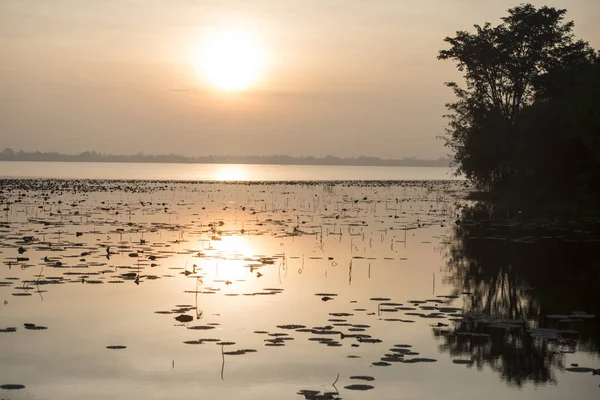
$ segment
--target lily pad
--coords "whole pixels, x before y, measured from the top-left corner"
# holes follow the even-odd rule
[[[372,365],[377,366],[391,366],[391,364],[387,362],[381,361],[377,361],[379,362],[373,362]]]
[[[184,314],[182,314],[174,318],[180,322],[185,323],[193,321],[194,318],[192,316]]]
[[[370,376],[351,376],[350,379],[358,380],[373,381],[375,380],[375,378]]]
[[[25,387],[24,385],[18,384],[2,384],[4,385],[0,385],[0,389],[9,390],[17,390],[24,389]]]
[[[570,372],[585,373],[593,372],[594,370],[593,368],[583,367],[568,367],[570,368],[565,368],[565,370]]]
[[[191,326],[187,328],[189,329],[194,330],[208,330],[215,329],[215,327],[214,326],[206,325],[199,325],[195,326]]]
[[[374,386],[369,385],[365,384],[352,384],[354,385],[345,386],[345,389],[352,390],[358,390],[363,391],[367,390],[374,389]]]

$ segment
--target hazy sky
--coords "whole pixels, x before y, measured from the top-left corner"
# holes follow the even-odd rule
[[[453,98],[442,82],[461,79],[452,63],[436,60],[437,52],[444,47],[443,38],[476,23],[495,22],[520,0],[68,0],[0,0],[0,148],[70,152],[93,150],[117,154],[150,153],[260,155],[264,154],[405,157],[438,158],[447,152],[436,137],[444,132],[444,104]],[[254,87],[244,92],[224,93],[206,84],[194,63],[206,32],[225,27],[253,32],[261,41],[266,57],[264,72]],[[531,3],[569,9],[568,18],[576,22],[575,34],[600,49],[600,0],[550,0]]]

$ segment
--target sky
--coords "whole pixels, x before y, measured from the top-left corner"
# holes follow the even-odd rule
[[[449,154],[438,136],[444,133],[445,104],[454,98],[444,82],[462,80],[453,63],[436,59],[439,50],[446,48],[443,38],[487,21],[497,23],[519,0],[72,0],[0,0],[0,148],[75,153],[88,150],[116,154],[179,154],[193,156],[215,155],[368,156],[387,158],[414,157],[432,159]],[[223,91],[207,81],[197,60],[211,32],[248,32],[260,46],[263,56],[259,78],[243,91]],[[567,19],[576,21],[575,35],[588,41],[596,49],[600,48],[600,0],[549,0],[531,2],[537,6],[546,5],[568,9]]]

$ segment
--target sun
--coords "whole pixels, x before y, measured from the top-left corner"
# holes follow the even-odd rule
[[[247,30],[227,29],[219,29],[206,34],[196,55],[195,66],[202,78],[211,86],[226,91],[240,91],[248,89],[256,84],[263,73],[265,61],[265,55],[261,41],[255,33]]]

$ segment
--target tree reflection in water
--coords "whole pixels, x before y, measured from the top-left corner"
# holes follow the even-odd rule
[[[468,358],[480,369],[486,365],[498,372],[507,383],[520,386],[528,382],[539,383],[556,383],[555,370],[565,368],[567,353],[578,351],[598,354],[600,329],[599,318],[575,318],[572,313],[579,311],[598,315],[600,301],[600,242],[591,230],[592,223],[578,225],[565,221],[525,218],[499,219],[489,213],[485,206],[478,205],[464,210],[454,229],[454,239],[447,249],[447,278],[454,286],[455,293],[464,296],[464,318],[458,316],[450,328],[434,327],[434,334],[441,342],[440,349],[460,359]],[[549,328],[555,330],[535,332],[539,328]],[[559,317],[554,314],[564,314],[571,317]]]

